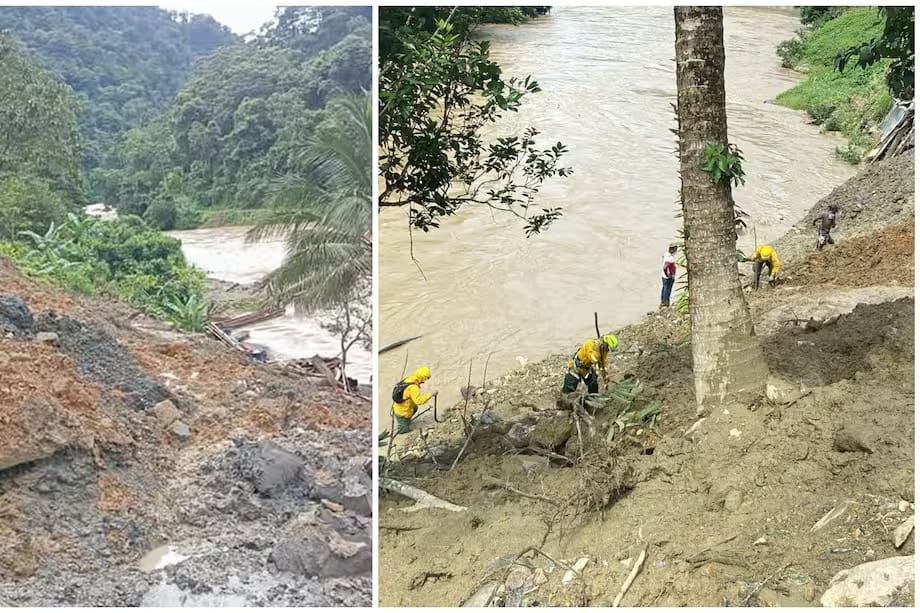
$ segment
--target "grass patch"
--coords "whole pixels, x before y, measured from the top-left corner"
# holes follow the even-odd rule
[[[777,97],[777,101],[786,107],[806,112],[826,130],[839,132],[849,139],[848,146],[838,149],[838,155],[852,163],[858,163],[875,142],[873,131],[894,104],[884,78],[890,61],[883,61],[863,70],[852,63],[841,73],[834,69],[833,62],[838,50],[866,41],[882,33],[883,21],[875,7],[859,7],[846,10],[812,30],[800,32],[800,46],[784,41],[777,50],[785,62],[790,48],[795,48],[799,66],[808,75],[801,83]]]

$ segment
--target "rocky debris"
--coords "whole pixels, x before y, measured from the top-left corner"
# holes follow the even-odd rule
[[[863,452],[872,453],[872,449],[863,441],[860,433],[851,427],[847,427],[835,433],[833,444],[834,450],[841,452]]]
[[[507,437],[513,446],[520,449],[525,448],[529,445],[531,436],[536,426],[536,419],[527,421],[521,420],[513,423],[506,434]]]
[[[895,605],[908,606],[913,604],[898,601],[903,593],[913,589],[915,575],[914,555],[893,557],[866,563],[837,573],[830,581],[829,587],[821,597],[820,602],[825,607],[857,607],[861,606],[882,607]]]
[[[332,527],[318,520],[314,514],[308,513],[292,521],[272,550],[269,558],[278,570],[285,571],[309,577],[337,577],[367,574],[371,572],[373,555],[369,533],[364,540],[352,540],[342,535]]]
[[[53,332],[40,332],[35,336],[35,340],[38,342],[53,344],[57,343],[59,339],[59,335]]]
[[[588,557],[582,557],[577,559],[570,569],[566,571],[562,579],[562,586],[568,586],[575,580],[578,575],[576,573],[581,573],[587,565],[590,560]]]
[[[23,300],[17,296],[7,295],[0,295],[0,336],[8,334],[15,336],[23,337],[32,335],[35,327],[32,312]]]
[[[279,496],[291,485],[297,483],[302,487],[306,485],[305,476],[306,467],[303,460],[271,441],[262,441],[251,447],[248,456],[244,461],[248,465],[245,470],[248,474],[250,480],[258,493],[269,498]]]
[[[505,581],[505,589],[509,591],[518,591],[523,590],[528,583],[531,583],[533,572],[527,567],[519,565],[515,565],[513,569],[509,573]]]
[[[463,602],[462,607],[468,607],[483,608],[489,606],[491,600],[493,595],[499,586],[498,582],[490,582],[483,585],[471,596]]]
[[[530,435],[529,441],[531,445],[552,451],[562,447],[567,442],[573,431],[574,427],[571,413],[562,411],[557,413],[552,417],[540,420],[536,425]]]
[[[113,337],[92,325],[83,323],[64,315],[46,313],[39,318],[36,329],[42,332],[52,332],[59,335],[58,348],[74,357],[80,375],[93,382],[123,392],[129,405],[133,408],[141,410],[147,409],[168,398],[169,394],[165,387],[145,375],[129,352],[124,349]]]
[[[169,400],[164,400],[153,407],[153,413],[162,427],[167,428],[180,418],[181,414],[173,402]]]
[[[900,549],[910,536],[914,528],[914,516],[911,516],[899,525],[893,532],[893,543],[896,548]]]
[[[181,421],[175,421],[169,430],[181,440],[184,441],[191,437],[191,431],[189,426],[185,423]]]
[[[810,531],[813,533],[819,532],[824,529],[835,524],[845,516],[850,507],[854,503],[851,501],[844,501],[833,508],[814,524]]]

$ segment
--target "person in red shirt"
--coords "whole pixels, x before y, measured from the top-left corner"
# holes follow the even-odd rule
[[[672,244],[663,258],[662,273],[663,271],[661,298],[661,307],[670,307],[670,298],[676,276],[677,267],[676,260],[676,254],[678,249],[678,245]]]

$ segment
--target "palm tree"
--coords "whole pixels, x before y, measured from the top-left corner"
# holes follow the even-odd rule
[[[305,153],[306,171],[303,176],[284,177],[277,182],[273,205],[266,218],[250,231],[247,238],[254,241],[282,237],[286,239],[286,253],[282,265],[263,279],[263,286],[274,305],[291,305],[308,312],[332,307],[350,298],[358,285],[368,279],[372,271],[372,244],[371,240],[373,151],[371,98],[366,94],[348,94],[331,103],[330,110],[335,122],[318,132]]]
[[[727,180],[716,181],[704,168],[706,144],[728,146],[724,82],[724,51],[721,7],[676,6],[675,11],[679,148],[682,204],[689,291],[695,388],[698,411],[703,412],[734,396],[763,391],[767,373],[766,364],[743,293],[738,273],[731,182]]]

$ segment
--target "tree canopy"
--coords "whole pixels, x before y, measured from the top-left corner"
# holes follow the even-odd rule
[[[327,113],[327,103],[346,93],[370,89],[371,34],[368,10],[351,7],[288,7],[279,14],[279,25],[266,29],[253,42],[221,49],[195,68],[188,82],[177,95],[175,104],[162,116],[129,132],[104,162],[100,175],[105,200],[116,203],[120,210],[142,215],[154,207],[148,220],[170,228],[169,219],[188,226],[188,212],[205,208],[258,209],[270,201],[273,181],[280,176],[304,174],[306,168],[302,153]]]
[[[13,234],[20,229],[35,230],[64,215],[64,200],[73,198],[79,193],[79,152],[77,126],[77,107],[72,89],[38,64],[24,48],[9,36],[0,34],[0,150],[0,226],[0,234]]]
[[[426,231],[438,227],[442,218],[453,215],[463,206],[484,205],[522,218],[527,235],[539,232],[562,214],[558,208],[544,209],[536,213],[531,208],[542,183],[553,176],[567,177],[572,171],[560,164],[566,148],[559,142],[547,149],[537,148],[538,131],[532,128],[488,142],[482,136],[482,128],[498,121],[504,113],[518,111],[524,98],[541,90],[532,78],[504,78],[500,66],[490,59],[489,42],[471,38],[477,24],[489,21],[517,22],[542,11],[547,7],[385,7],[380,10],[379,144],[380,148],[379,171],[384,183],[378,202],[379,207],[406,207],[410,226]]]
[[[21,40],[46,67],[72,87],[81,102],[80,132],[82,137],[84,171],[95,168],[115,141],[127,130],[152,119],[170,105],[196,61],[225,45],[240,44],[239,38],[209,16],[172,12],[153,7],[100,6],[85,7],[24,6],[0,8],[0,28]],[[91,185],[88,197],[94,196]]]

